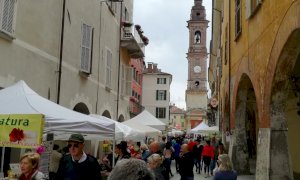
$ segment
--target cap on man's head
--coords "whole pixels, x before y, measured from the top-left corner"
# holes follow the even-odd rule
[[[84,137],[80,134],[73,134],[68,138],[70,139],[67,141],[72,141],[82,143],[84,142]]]

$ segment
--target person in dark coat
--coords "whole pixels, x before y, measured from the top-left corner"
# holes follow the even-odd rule
[[[203,145],[199,144],[202,142],[200,141],[202,140],[198,139],[195,141],[196,143],[193,148],[193,149],[192,153],[193,152],[195,167],[196,165],[196,172],[198,172],[200,174],[202,168],[201,163],[201,158],[203,147]]]
[[[187,144],[183,144],[181,147],[181,152],[179,162],[179,172],[181,176],[181,180],[194,180],[193,168],[194,164],[194,160],[192,152],[189,152],[188,148],[189,149]]]
[[[173,146],[174,150],[174,155],[175,163],[176,171],[179,172],[179,162],[180,156],[179,158],[180,153],[181,145],[180,146],[181,142],[179,138],[178,138]]]
[[[83,180],[87,179],[91,180],[102,179],[101,174],[101,169],[99,164],[96,158],[90,155],[88,155],[83,151],[84,145],[84,137],[80,134],[72,134],[69,139],[68,142],[68,147],[70,154],[65,155],[61,160],[60,163],[57,173],[57,179],[55,180]]]

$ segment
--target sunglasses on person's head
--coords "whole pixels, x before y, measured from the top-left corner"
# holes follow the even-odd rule
[[[79,146],[79,144],[77,143],[73,143],[75,144],[68,144],[68,146],[66,147],[71,148],[71,147],[78,148]]]

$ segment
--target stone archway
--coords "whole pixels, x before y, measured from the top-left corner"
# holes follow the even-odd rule
[[[84,103],[80,102],[81,103],[76,104],[74,108],[73,109],[74,111],[79,112],[84,114],[89,115],[90,113],[88,108]]]
[[[102,116],[109,118],[111,118],[111,116],[108,110],[105,110],[102,114]]]
[[[234,166],[238,173],[242,174],[246,174],[255,173],[256,162],[256,158],[255,154],[256,150],[257,132],[258,126],[257,128],[258,121],[257,123],[258,118],[257,103],[255,94],[253,86],[251,81],[249,77],[245,74],[243,74],[239,82],[238,87],[235,108],[236,109],[235,114],[234,128],[235,128],[233,136],[234,136],[234,139],[230,145],[232,159]]]
[[[300,167],[299,163],[300,159],[299,154],[299,141],[298,139],[300,135],[299,131],[300,125],[299,121],[300,117],[296,112],[300,109],[298,105],[300,92],[300,43],[299,45],[300,37],[300,29],[296,29],[290,35],[280,53],[275,71],[274,79],[272,83],[272,86],[270,102],[270,125],[271,129],[270,158],[270,179],[297,179],[300,175]]]
[[[118,122],[124,122],[125,120],[124,116],[121,114],[118,119]]]

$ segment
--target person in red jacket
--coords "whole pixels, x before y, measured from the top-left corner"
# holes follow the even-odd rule
[[[204,147],[203,148],[202,154],[202,158],[204,162],[204,169],[205,177],[208,177],[209,175],[210,163],[212,159],[213,161],[214,157],[214,150],[213,146],[210,145],[210,140],[206,140],[206,143]],[[206,175],[206,171],[207,169],[207,173]]]
[[[192,139],[191,138],[188,144],[188,149],[191,153],[193,150],[193,148],[196,144],[196,142]]]

